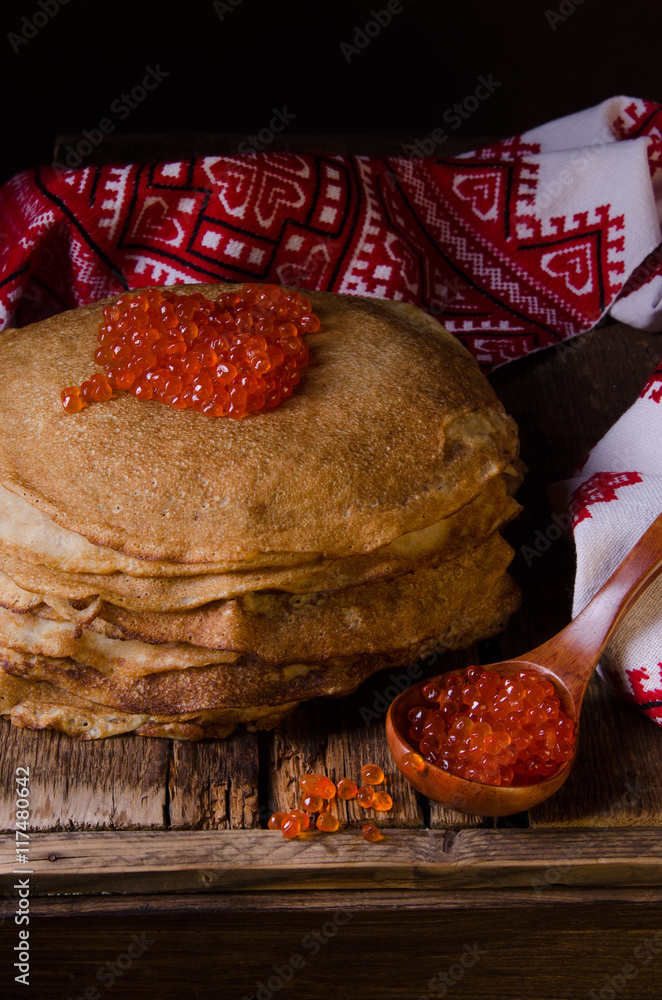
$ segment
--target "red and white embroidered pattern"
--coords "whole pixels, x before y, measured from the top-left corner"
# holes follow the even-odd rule
[[[183,162],[60,170],[48,167],[16,176],[0,190],[0,324],[13,315],[18,325],[131,288],[184,282],[263,281],[402,300],[421,306],[447,325],[487,369],[593,327],[613,302],[639,260],[626,260],[624,235],[631,206],[650,205],[649,191],[638,202],[615,177],[611,190],[588,194],[579,210],[564,203],[577,175],[546,208],[539,191],[547,147],[564,150],[563,119],[536,131],[546,141],[515,137],[455,159],[412,159],[263,153],[249,156],[206,157]],[[609,102],[613,134],[626,145],[630,138],[648,137],[650,172],[659,170],[662,106],[628,100]],[[631,224],[640,230],[637,206]],[[646,254],[656,244],[647,235]],[[600,115],[600,106],[584,115]]]
[[[568,509],[571,516],[573,529],[584,520],[592,518],[589,508],[592,504],[604,502],[608,503],[617,499],[616,490],[624,486],[642,482],[642,476],[636,472],[623,472],[619,473],[599,472],[592,475],[579,486],[572,495]]]
[[[642,390],[640,394],[640,398],[650,399],[656,403],[662,402],[662,362],[653,372]]]
[[[645,668],[626,670],[626,674],[632,688],[633,694],[627,693],[628,699],[635,702],[643,712],[655,721],[662,724],[662,686],[654,687],[655,680],[649,676],[649,672]],[[662,661],[657,664],[658,670],[658,683],[660,680],[660,671],[662,671]],[[611,671],[610,680],[614,679]]]

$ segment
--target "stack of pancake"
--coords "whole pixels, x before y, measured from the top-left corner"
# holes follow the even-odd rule
[[[312,360],[291,400],[239,420],[212,417],[123,394],[73,415],[63,412],[59,391],[89,376],[104,301],[0,336],[0,711],[20,727],[60,729],[78,738],[92,739],[124,732],[188,739],[228,735],[238,723],[270,729],[300,702],[320,695],[345,696],[378,669],[411,662],[432,649],[459,648],[500,630],[519,602],[518,590],[505,572],[513,553],[497,530],[520,509],[511,495],[520,478],[516,429],[468,352],[433,319],[405,304],[322,293],[308,293],[322,326],[307,338]],[[235,285],[184,286],[213,298]]]

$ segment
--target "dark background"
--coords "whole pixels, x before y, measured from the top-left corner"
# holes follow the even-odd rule
[[[243,0],[221,18],[210,1],[103,3],[69,0],[37,32],[22,20],[42,11],[38,0],[11,0],[2,4],[0,38],[4,133],[0,157],[0,181],[19,170],[52,160],[55,135],[94,129],[120,95],[140,84],[147,65],[159,66],[170,76],[121,122],[114,119],[117,132],[254,132],[267,124],[275,106],[297,116],[289,128],[292,133],[385,133],[423,136],[441,124],[442,113],[472,93],[481,74],[501,84],[456,131],[456,135],[505,136],[620,93],[662,100],[661,8],[649,1],[583,0],[476,0],[460,3],[402,0],[403,11],[348,63],[339,48],[371,19],[371,9],[386,7],[385,1],[324,4],[313,0],[273,3]],[[14,52],[9,33],[36,33]],[[52,11],[59,0],[42,0]]]

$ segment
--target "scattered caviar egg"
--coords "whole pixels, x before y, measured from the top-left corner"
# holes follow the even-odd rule
[[[379,765],[372,763],[364,765],[361,769],[361,777],[365,784],[370,785],[376,785],[382,783],[384,780],[385,775],[382,769]]]
[[[284,822],[288,818],[288,814],[281,811],[277,811],[268,819],[268,829],[273,830],[281,830]]]
[[[341,799],[348,800],[356,798],[358,787],[356,783],[351,779],[347,778],[344,778],[338,783],[337,788],[338,794]]]
[[[302,336],[318,331],[320,324],[308,300],[298,292],[269,284],[245,284],[237,291],[223,293],[214,301],[197,292],[186,296],[167,289],[146,289],[124,294],[104,309],[94,360],[105,371],[95,373],[78,387],[66,387],[60,395],[66,413],[77,413],[93,402],[105,402],[120,392],[128,392],[143,400],[156,400],[178,409],[192,409],[208,416],[227,416],[235,420],[263,409],[273,408],[291,395],[308,360],[308,347]]]
[[[311,790],[313,786],[316,786],[319,780],[324,776],[310,773],[306,773],[299,779],[299,786],[302,791],[311,794]]]
[[[306,774],[299,780],[299,785],[302,791],[309,795],[317,796],[323,799],[332,799],[336,794],[336,786],[327,776],[318,774]],[[318,811],[312,809],[309,811]]]
[[[299,786],[302,791],[309,794],[320,795],[319,789],[322,783],[326,780],[324,775],[308,773],[303,775],[299,782]]]
[[[357,800],[362,807],[367,809],[371,807],[373,803],[375,795],[374,788],[368,785],[360,787],[357,793]]]
[[[319,788],[318,795],[319,793],[324,800],[329,800],[336,796],[336,787],[333,781],[327,777],[323,777],[318,787]]]
[[[372,824],[365,824],[362,829],[362,835],[366,841],[373,842],[373,843],[383,839],[381,834],[378,828]]]
[[[308,793],[306,793],[302,800],[302,808],[308,813],[313,813],[318,812],[322,809],[324,801],[321,796]]]
[[[407,753],[403,759],[403,769],[413,774],[424,769],[426,761],[465,779],[498,786],[531,785],[552,774],[574,754],[575,725],[565,713],[552,683],[532,670],[522,669],[511,675],[503,675],[473,665],[460,674],[449,674],[427,682],[422,689],[423,703],[410,709],[408,715],[410,741],[418,744],[419,753]]]
[[[288,813],[288,816],[299,821],[301,831],[307,830],[310,823],[310,818],[307,812],[299,809],[293,809]]]
[[[284,837],[288,839],[292,839],[300,834],[302,827],[298,818],[290,814],[287,815],[280,828],[282,831]]]
[[[393,804],[391,795],[386,792],[381,790],[375,793],[373,801],[373,808],[379,811],[387,811],[391,809]]]
[[[316,824],[317,829],[324,832],[334,832],[338,830],[340,824],[338,818],[330,812],[325,811],[320,814],[317,819]]]

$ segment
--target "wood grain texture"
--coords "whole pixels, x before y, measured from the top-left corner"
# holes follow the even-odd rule
[[[33,834],[30,846],[31,889],[34,895],[56,892],[95,894],[102,892],[148,893],[259,890],[390,888],[423,889],[494,889],[524,887],[543,898],[550,886],[649,886],[662,884],[662,830],[478,830],[468,829],[455,832],[390,830],[378,844],[368,844],[355,829],[335,834],[306,833],[289,842],[276,831],[197,831]],[[10,875],[14,868],[12,835],[0,836],[0,874]]]
[[[194,743],[175,740],[170,748],[169,789],[169,826],[174,829],[239,829],[259,827],[258,774],[258,735],[242,731],[225,740]]]
[[[289,918],[291,914],[305,912],[313,914],[344,908],[358,913],[363,911],[470,910],[474,911],[531,907],[533,901],[544,907],[566,908],[579,904],[599,906],[635,904],[641,908],[662,905],[662,886],[643,888],[638,887],[560,886],[551,884],[544,890],[532,895],[531,888],[511,889],[483,889],[479,892],[469,889],[446,889],[442,892],[426,889],[363,889],[347,890],[333,889],[278,892],[229,892],[91,895],[81,896],[36,896],[31,903],[31,916],[53,920],[85,915],[107,918],[114,916],[175,914],[187,919],[204,914],[273,912]],[[17,903],[12,899],[0,899],[0,927],[2,919],[13,919]]]
[[[179,914],[108,915],[98,918],[69,916],[65,921],[35,919],[30,939],[34,954],[30,994],[45,1000],[82,997],[87,986],[96,986],[102,995],[165,1000],[245,1000],[270,1000],[269,995],[307,1000],[358,995],[364,1000],[405,1000],[442,995],[443,976],[450,976],[447,996],[459,1000],[584,1000],[593,992],[610,998],[609,984],[628,964],[635,974],[616,995],[632,1000],[659,998],[660,956],[651,951],[662,922],[662,906],[612,903],[605,905],[494,907],[478,911],[461,906],[442,910],[433,905],[403,914],[397,905],[375,912],[329,907],[316,912],[203,913],[183,920]],[[11,968],[13,934],[0,936],[0,959],[3,968]],[[28,993],[25,987],[3,982],[3,999],[12,1000]],[[146,946],[132,962],[125,957],[135,937]],[[118,958],[123,970],[108,983],[109,964],[118,968]],[[107,976],[104,984],[97,977],[99,970]]]
[[[14,829],[14,770],[18,765],[30,766],[30,827],[35,830],[164,828],[165,823],[167,755],[168,741],[126,736],[106,740],[78,742],[61,733],[53,731],[34,732],[15,728],[7,720],[0,720],[0,830]]]

